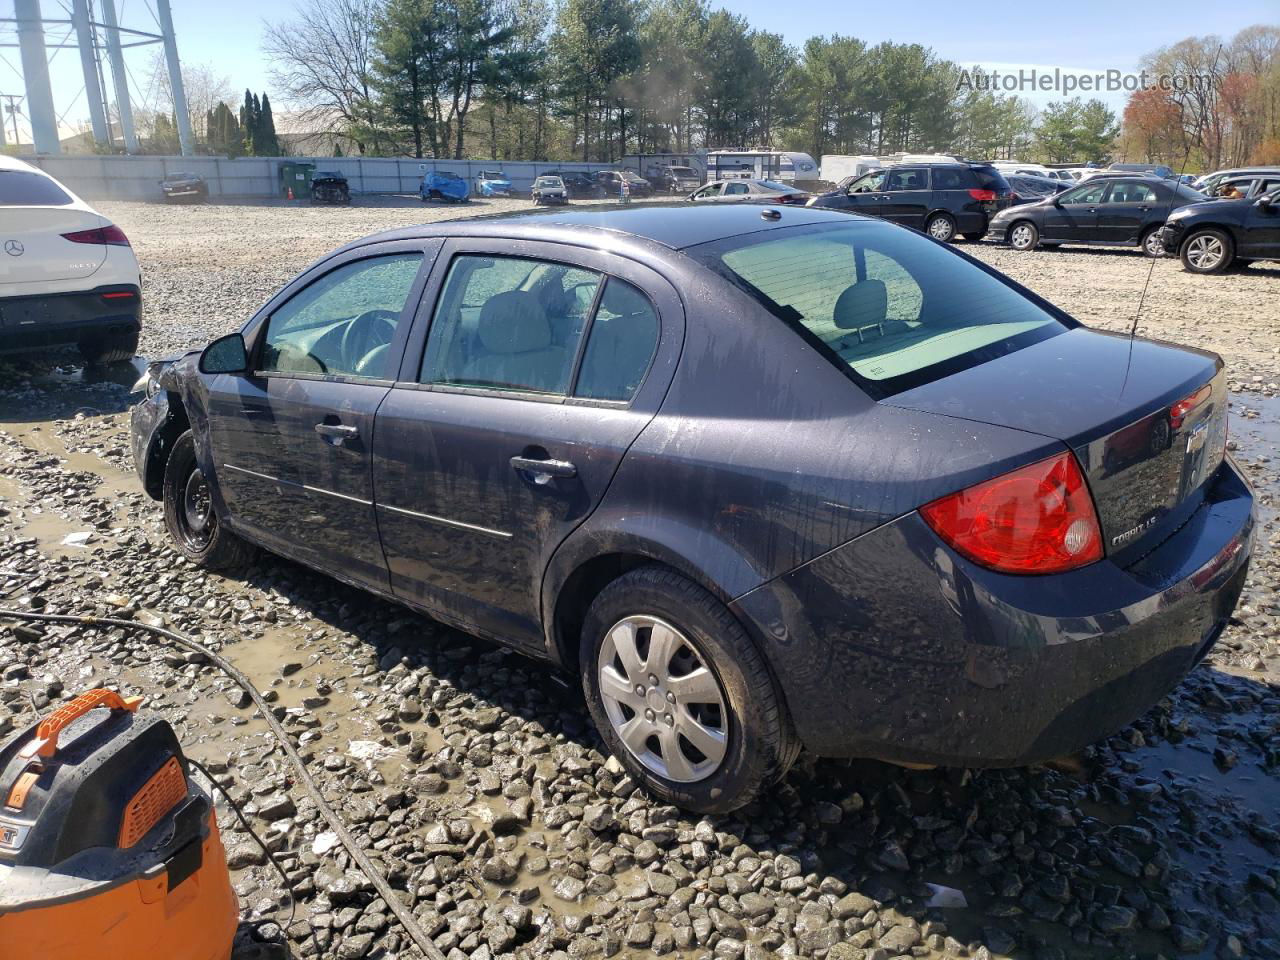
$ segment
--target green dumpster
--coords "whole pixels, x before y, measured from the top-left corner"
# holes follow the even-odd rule
[[[314,163],[287,161],[279,163],[279,191],[282,196],[287,196],[291,187],[295,198],[302,199],[310,197],[310,184],[315,167]]]

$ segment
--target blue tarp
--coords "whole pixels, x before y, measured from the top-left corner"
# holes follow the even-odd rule
[[[465,202],[469,196],[469,190],[466,181],[454,174],[441,171],[431,171],[424,176],[420,192],[422,199],[444,199],[459,202]]]

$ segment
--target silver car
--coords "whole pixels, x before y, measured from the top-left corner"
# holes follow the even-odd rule
[[[759,179],[729,179],[710,183],[689,195],[687,199],[694,201],[725,202],[761,202],[804,205],[810,197],[808,193],[790,185],[776,181]]]
[[[569,201],[567,189],[561,177],[557,176],[539,176],[533,184],[531,193],[533,205],[554,204],[567,204]]]

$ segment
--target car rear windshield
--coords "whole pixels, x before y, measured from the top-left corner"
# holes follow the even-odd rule
[[[994,167],[987,165],[978,165],[970,167],[977,179],[980,188],[1000,192],[1008,192],[1010,188],[1003,175]]]
[[[759,180],[758,184],[767,189],[789,192],[794,192],[796,187],[781,182],[770,180]]]
[[[885,397],[1008,354],[1066,331],[1071,322],[1025,296],[1003,278],[921,235],[870,221],[768,230],[694,247],[687,252],[746,292],[779,319],[787,323],[873,397]]]
[[[0,206],[59,206],[71,204],[73,199],[54,181],[37,173],[18,170],[0,170]]]
[[[1199,190],[1187,184],[1178,184],[1175,188],[1176,194],[1181,198],[1188,201],[1194,201],[1206,199],[1206,195]]]
[[[691,167],[677,166],[673,166],[669,168],[671,172],[677,176],[684,177],[693,177],[697,175]]]

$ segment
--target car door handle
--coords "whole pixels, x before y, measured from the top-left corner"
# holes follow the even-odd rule
[[[360,435],[357,427],[351,425],[333,424],[321,422],[316,424],[314,428],[316,433],[328,439],[342,441],[340,440],[355,439]]]
[[[522,456],[513,456],[510,461],[513,469],[530,473],[537,480],[540,476],[549,479],[553,477],[564,478],[571,478],[577,475],[576,466],[571,462],[549,459],[535,459]],[[544,484],[547,480],[541,480]]]

